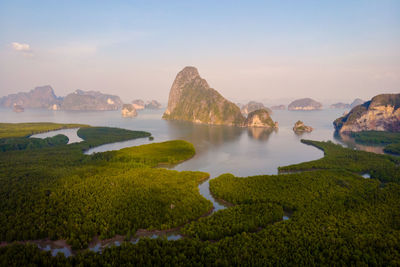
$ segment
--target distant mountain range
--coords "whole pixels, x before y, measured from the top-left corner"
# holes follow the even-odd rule
[[[92,111],[96,111],[117,110],[122,108],[123,103],[119,96],[108,94],[104,94],[97,91],[89,91],[77,90],[64,97],[57,97],[54,92],[53,88],[49,85],[34,88],[28,92],[22,92],[5,96],[0,98],[0,106],[11,108],[20,107],[19,111],[28,108],[36,108],[58,110]],[[147,105],[143,103],[143,108],[154,109],[160,108],[161,104],[155,100],[147,101]]]

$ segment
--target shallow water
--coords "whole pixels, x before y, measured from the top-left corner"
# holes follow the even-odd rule
[[[44,139],[44,138],[56,136],[56,135],[61,134],[67,136],[69,140],[68,143],[68,144],[80,142],[84,140],[77,135],[77,132],[79,128],[74,128],[72,129],[64,129],[53,131],[37,134],[30,136],[30,138],[40,138]]]

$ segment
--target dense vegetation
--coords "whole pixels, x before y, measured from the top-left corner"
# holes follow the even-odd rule
[[[258,203],[253,205],[247,204],[239,205],[226,209],[218,211],[210,217],[204,217],[187,225],[182,229],[182,233],[194,237],[199,238],[202,240],[216,240],[224,237],[231,236],[244,232],[254,232],[268,225],[268,224],[282,220],[283,214],[283,208],[279,205],[268,203]]]
[[[306,140],[302,140],[303,143],[314,146],[324,151],[325,156],[323,158],[313,161],[278,168],[280,172],[302,171],[306,170],[327,169],[340,169],[349,171],[360,174],[369,173],[372,178],[376,178],[383,182],[389,182],[391,181],[399,183],[400,181],[400,158],[388,155],[383,155],[362,151],[355,150],[348,148],[344,148],[340,145],[329,142],[322,142]]]
[[[33,246],[14,245],[0,248],[0,264],[7,265],[11,263],[18,265],[30,263],[49,266],[70,265],[94,266],[101,265],[187,265],[216,265],[221,266],[244,265],[270,266],[277,265],[291,266],[306,265],[372,265],[379,266],[400,264],[400,185],[389,183],[382,187],[378,180],[364,179],[357,175],[344,171],[323,170],[283,175],[249,177],[245,179],[237,178],[232,175],[223,175],[211,181],[212,190],[219,197],[224,197],[237,204],[234,208],[244,205],[260,205],[267,203],[290,207],[294,210],[291,220],[266,225],[263,229],[254,233],[245,232],[223,238],[215,242],[187,238],[175,241],[143,239],[137,244],[124,243],[121,247],[106,248],[101,254],[90,252],[82,252],[71,258],[53,257]],[[208,229],[206,225],[198,230]],[[233,219],[227,216],[226,220]]]
[[[202,215],[211,208],[211,203],[199,195],[197,186],[199,182],[207,178],[209,174],[197,172],[178,172],[154,167],[160,164],[173,164],[194,156],[194,147],[185,141],[173,141],[128,148],[117,151],[97,153],[92,156],[84,155],[82,151],[94,145],[148,136],[147,132],[137,132],[114,128],[101,128],[94,127],[80,129],[77,134],[83,138],[84,142],[32,150],[0,152],[0,217],[0,240],[4,241],[41,239],[48,237],[52,239],[64,239],[75,248],[86,247],[96,234],[101,238],[109,238],[117,234],[132,235],[139,229],[166,229],[179,226]]]
[[[42,138],[27,138],[23,137],[9,138],[0,138],[0,150],[1,152],[14,150],[18,150],[35,149],[54,146],[61,145],[66,145],[70,139],[64,135],[59,134],[55,136],[41,139]]]
[[[0,247],[0,265],[81,266],[115,265],[224,266],[249,265],[263,266],[364,265],[379,266],[400,265],[400,211],[399,158],[348,149],[329,142],[306,141],[302,142],[324,149],[325,155],[323,159],[280,168],[281,171],[301,171],[296,173],[238,178],[231,174],[224,174],[210,181],[210,188],[215,197],[231,202],[234,206],[187,224],[181,231],[189,236],[177,241],[143,239],[137,244],[125,243],[118,247],[107,248],[101,254],[83,251],[70,258],[60,256],[54,257],[32,245],[17,244]],[[112,231],[132,231],[138,224],[154,227],[165,227],[191,219],[210,207],[210,203],[200,197],[196,188],[197,182],[205,177],[205,173],[173,172],[158,168],[149,168],[163,162],[174,163],[194,154],[193,146],[185,142],[175,141],[84,156],[74,168],[68,167],[70,173],[56,179],[56,186],[45,190],[44,183],[49,186],[48,180],[43,180],[39,188],[50,204],[35,205],[31,216],[43,210],[50,214],[46,218],[67,235],[73,233],[81,236],[70,238],[84,244],[86,232],[106,235]],[[14,207],[20,210],[19,217],[29,211],[21,209],[31,195],[27,190],[10,192],[16,194]],[[21,174],[27,175],[19,164],[16,169],[22,186],[29,180]],[[292,211],[291,220],[281,221],[283,209]],[[358,173],[369,172],[374,179],[364,179]],[[24,217],[30,224],[43,222]],[[13,151],[0,154],[17,155],[21,151]],[[59,214],[67,217],[54,221],[54,217]],[[131,206],[146,210],[142,214]],[[47,148],[42,151],[58,151],[54,148]],[[0,184],[0,191],[3,195],[10,190],[2,190]],[[35,153],[42,150],[32,150],[27,153]],[[58,164],[62,167],[67,168],[63,162]],[[5,229],[14,229],[6,224]],[[191,216],[183,217],[191,212]]]
[[[357,132],[351,133],[351,137],[353,137],[357,143],[359,143],[369,145],[385,145],[384,151],[388,153],[396,154],[400,154],[400,133],[395,132],[377,131],[365,131],[361,132]]]
[[[77,124],[70,124],[48,123],[0,123],[0,138],[19,137],[26,137],[34,134],[63,129],[74,128],[87,127],[87,125]]]

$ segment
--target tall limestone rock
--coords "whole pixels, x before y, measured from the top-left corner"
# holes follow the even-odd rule
[[[167,110],[166,110],[162,118],[169,120],[176,120],[189,121],[199,123],[218,125],[228,125],[243,126],[245,119],[241,113],[239,107],[227,100],[220,94],[209,86],[206,80],[201,78],[196,67],[186,67],[178,73],[173,83],[170,91]]]
[[[334,125],[336,129],[339,133],[367,131],[375,130],[378,131],[385,131],[400,132],[400,94],[382,94],[374,97],[369,101],[355,107],[347,114],[335,120]]]

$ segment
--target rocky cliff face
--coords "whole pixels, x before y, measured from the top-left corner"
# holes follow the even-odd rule
[[[369,101],[355,107],[346,115],[334,121],[334,125],[337,131],[341,133],[351,132],[368,131],[372,130],[381,131],[387,131],[400,132],[400,94],[382,94],[374,97]]]
[[[76,90],[75,92],[70,94],[65,97],[59,109],[66,110],[82,110],[89,111],[112,110],[117,110],[122,107],[122,103],[121,99],[117,96],[113,95],[103,94],[99,92],[93,91],[88,91]]]
[[[271,115],[272,111],[270,109],[265,107],[262,103],[253,101],[250,101],[249,103],[241,107],[241,113],[245,116],[246,116],[252,112],[258,110],[263,109],[267,110]]]
[[[297,133],[312,132],[313,130],[313,128],[304,124],[303,122],[299,120],[299,121],[296,122],[293,128],[293,130],[296,134]]]
[[[15,104],[24,108],[49,108],[55,104],[59,104],[60,100],[55,95],[52,86],[45,86],[37,87],[28,92],[22,92],[15,94],[11,94],[7,96],[0,98],[0,105],[6,107],[13,107]]]
[[[278,128],[278,123],[273,121],[270,116],[268,111],[265,109],[260,109],[250,113],[245,121],[243,126],[248,127],[254,127],[273,128]]]
[[[322,109],[322,104],[310,98],[302,98],[304,99],[300,99],[296,100],[289,104],[288,109],[291,110],[318,110]]]
[[[185,67],[176,77],[170,91],[167,110],[166,110],[162,118],[169,120],[179,120],[218,125],[233,125],[242,126],[245,119],[242,115],[238,106],[227,100],[215,90],[211,88],[205,80],[201,78],[196,68],[192,67]]]
[[[134,104],[123,104],[121,111],[122,116],[125,117],[135,117],[137,116],[137,112],[133,105]]]

